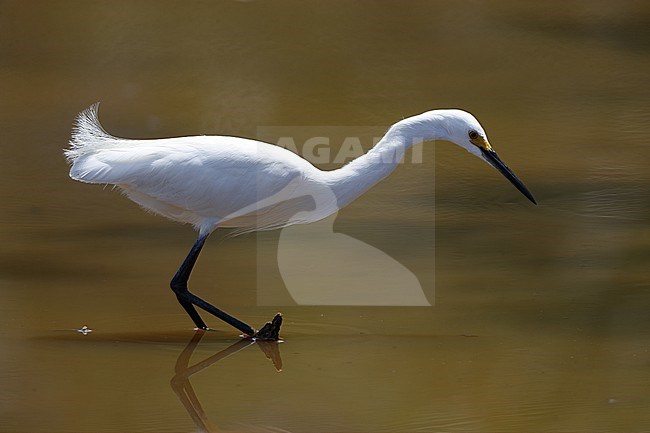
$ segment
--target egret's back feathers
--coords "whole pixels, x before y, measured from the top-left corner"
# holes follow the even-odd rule
[[[64,150],[64,154],[68,162],[72,164],[78,157],[91,152],[100,147],[109,146],[119,139],[106,132],[100,123],[98,117],[98,113],[99,103],[96,103],[91,106],[82,112],[76,117],[71,136],[71,139],[69,143],[70,147]]]
[[[66,156],[71,163],[70,177],[81,182],[116,185],[132,200],[147,210],[177,221],[192,224],[200,230],[209,231],[218,226],[236,228],[238,233],[279,228],[288,225],[321,219],[336,211],[335,196],[323,194],[321,183],[310,178],[321,173],[312,164],[285,149],[265,143],[237,137],[217,136],[199,136],[144,140],[123,139],[111,136],[102,127],[97,118],[97,106],[94,105],[79,115]],[[317,212],[327,212],[321,216],[313,213],[308,217],[302,213],[316,210],[313,195],[321,196]]]

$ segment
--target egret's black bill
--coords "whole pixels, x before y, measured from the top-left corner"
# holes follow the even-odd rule
[[[503,175],[524,195],[533,203],[537,204],[533,196],[526,187],[500,158],[495,151],[485,149],[481,147],[480,149],[486,161]]]

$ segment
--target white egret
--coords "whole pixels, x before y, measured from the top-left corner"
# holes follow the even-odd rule
[[[455,143],[494,167],[534,204],[533,196],[524,185],[502,161],[492,148],[484,130],[475,117],[465,111],[454,109],[435,110],[404,119],[391,126],[385,135],[370,151],[338,169],[323,172],[301,157],[281,147],[254,140],[228,136],[194,136],[158,139],[134,140],[114,137],[103,129],[97,117],[98,103],[78,115],[65,157],[72,165],[69,177],[80,182],[115,185],[131,199],[147,210],[179,222],[192,224],[198,232],[198,238],[170,283],[179,302],[199,329],[209,329],[194,307],[199,307],[230,324],[248,336],[256,336],[255,329],[208,303],[188,290],[188,279],[207,237],[218,227],[235,228],[237,233],[272,229],[318,221],[338,211],[391,173],[411,146],[422,141],[443,140]]]

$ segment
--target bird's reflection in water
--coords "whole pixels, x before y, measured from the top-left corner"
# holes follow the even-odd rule
[[[226,358],[252,345],[256,344],[273,364],[277,371],[282,371],[282,362],[279,349],[279,342],[243,339],[196,364],[190,366],[190,358],[206,332],[198,330],[178,357],[175,366],[175,373],[170,382],[173,390],[200,431],[210,433],[218,430],[215,426],[211,425],[189,380],[192,375],[199,372],[221,360]]]

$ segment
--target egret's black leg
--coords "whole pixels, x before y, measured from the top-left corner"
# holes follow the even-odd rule
[[[195,305],[210,313],[234,327],[246,335],[252,336],[256,333],[253,328],[225,312],[217,308],[195,295],[189,292],[187,283],[193,268],[204,244],[209,234],[200,235],[184,261],[171,281],[170,285],[181,305],[187,312],[199,329],[208,329],[206,325],[194,307]]]
[[[207,330],[207,326],[198,313],[187,296],[183,296],[183,293],[188,291],[187,283],[192,270],[208,235],[203,236],[199,236],[188,255],[171,281],[170,286],[175,293],[180,304],[183,307],[194,322],[197,328]]]

